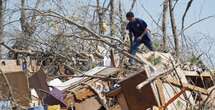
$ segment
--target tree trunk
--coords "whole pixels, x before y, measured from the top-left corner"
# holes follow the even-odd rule
[[[3,32],[3,28],[4,30],[3,23],[4,19],[3,18],[4,8],[3,4],[3,0],[0,0],[0,42],[3,42],[3,37],[4,39]],[[0,45],[0,58],[2,58],[2,49]]]
[[[29,49],[27,48],[31,45],[30,44],[27,40],[31,39],[31,37],[34,33],[36,29],[36,25],[35,25],[37,14],[36,16],[36,11],[33,11],[32,18],[33,19],[29,20],[27,18],[27,14],[25,12],[25,5],[26,0],[21,0],[21,13],[20,13],[21,15],[20,22],[23,34],[24,34],[23,38],[24,38],[22,42],[21,40],[21,44],[17,43],[15,47],[20,49],[24,48],[25,49]],[[37,0],[36,4],[35,5],[34,9],[37,9],[38,8],[41,1],[42,0]]]
[[[110,35],[113,36],[114,34],[114,0],[111,0],[110,3]]]
[[[125,32],[126,34],[125,29],[126,25],[123,19],[122,8],[121,0],[119,0],[119,11],[120,25],[120,31],[121,29],[120,33],[122,37],[123,42],[125,39]]]
[[[162,46],[163,50],[165,50],[167,49],[167,34],[166,30],[167,22],[167,16],[168,4],[168,0],[164,0],[163,7],[163,13],[162,26],[163,40],[163,48]]]
[[[99,23],[99,34],[103,34],[104,32],[102,30],[103,25],[102,27],[103,23],[102,25],[103,22],[102,17],[103,13],[101,8],[100,7],[100,2],[99,1],[101,0],[97,0],[97,9],[96,9],[98,17]]]
[[[20,22],[23,35],[23,36],[20,37],[23,38],[17,41],[16,42],[14,46],[14,48],[21,49],[27,49],[29,46],[28,42],[26,40],[31,38],[29,37],[33,34],[32,33],[30,25],[27,20],[25,10],[24,11],[25,5],[25,0],[21,0],[21,11],[20,16],[21,14],[20,18]]]
[[[176,23],[175,19],[174,12],[172,9],[172,0],[169,0],[169,7],[170,17],[172,29],[173,37],[174,37],[175,49],[176,58],[178,59],[179,57],[179,37],[177,33]]]

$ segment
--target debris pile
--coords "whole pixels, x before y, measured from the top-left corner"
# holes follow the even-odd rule
[[[23,66],[26,62],[13,60],[0,60],[0,71],[1,72],[0,79],[0,109],[3,110],[21,109],[34,110],[144,110],[149,109],[156,110],[199,109],[213,109],[214,104],[213,100],[215,96],[213,78],[214,72],[209,70],[202,69],[201,71],[194,69],[188,64],[178,64],[169,53],[152,52],[142,54],[138,53],[138,57],[147,63],[144,65],[135,65],[138,69],[131,66],[126,66],[122,68],[118,68],[118,61],[112,57],[110,61],[106,58],[105,66],[97,66],[89,70],[79,74],[71,74],[72,72],[65,71],[65,66],[60,67],[58,71],[61,74],[55,75],[51,75],[47,69],[41,68],[35,63],[27,63],[29,65]]]

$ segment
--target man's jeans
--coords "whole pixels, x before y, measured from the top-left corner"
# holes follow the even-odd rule
[[[152,33],[148,32],[143,36],[144,37],[140,40],[136,37],[134,40],[130,50],[131,55],[136,56],[136,55],[138,48],[141,44],[141,43],[145,43],[144,44],[150,51],[154,51],[152,44],[151,38],[151,34]],[[130,58],[129,60],[130,64],[134,64],[135,62],[133,58]]]

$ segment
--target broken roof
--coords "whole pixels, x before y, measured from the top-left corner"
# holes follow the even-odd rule
[[[48,84],[51,86],[53,86],[59,89],[60,90],[65,90],[81,82],[85,81],[92,78],[87,77],[74,77],[76,78],[72,78],[64,82],[63,82],[58,79],[51,80]],[[100,67],[96,67],[82,74],[85,75],[90,75],[88,76],[92,75],[105,76],[106,76],[106,77],[116,73],[121,69],[116,68]]]

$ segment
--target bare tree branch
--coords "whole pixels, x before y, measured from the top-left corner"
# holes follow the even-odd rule
[[[166,50],[167,46],[167,29],[166,31],[167,27],[167,16],[168,4],[168,0],[164,0],[163,7],[163,13],[162,26],[163,40],[163,50]]]
[[[134,7],[137,0],[133,0],[132,4],[129,10],[130,11],[132,11]]]
[[[175,49],[176,57],[178,60],[179,56],[180,52],[179,54],[180,51],[178,50],[180,50],[179,43],[179,37],[177,33],[176,21],[175,18],[174,11],[172,9],[172,0],[169,0],[169,5],[170,17],[172,29],[173,37],[174,37]]]

